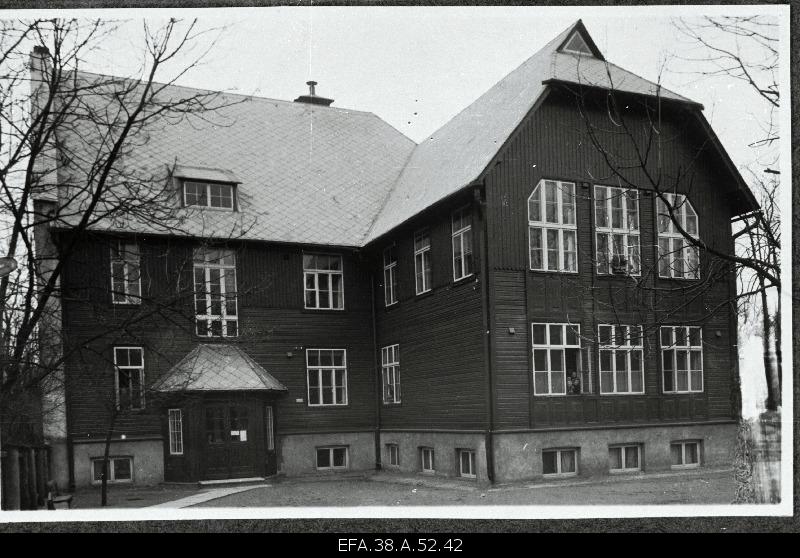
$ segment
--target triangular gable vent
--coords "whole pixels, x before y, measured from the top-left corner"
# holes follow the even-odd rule
[[[594,54],[579,31],[575,31],[562,48],[562,51],[593,56]]]

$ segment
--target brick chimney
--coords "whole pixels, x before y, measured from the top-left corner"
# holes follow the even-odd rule
[[[316,81],[309,81],[305,83],[309,86],[309,94],[300,96],[295,99],[294,102],[298,102],[319,105],[326,106],[330,106],[334,100],[328,98],[317,96],[315,92]]]

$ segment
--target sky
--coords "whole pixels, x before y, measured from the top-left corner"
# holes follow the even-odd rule
[[[692,56],[698,52],[672,25],[673,17],[696,17],[699,13],[685,7],[612,7],[586,8],[534,7],[295,7],[187,10],[150,10],[102,11],[112,17],[127,20],[118,34],[87,62],[85,69],[114,74],[136,71],[141,42],[143,15],[155,23],[167,16],[198,17],[201,29],[218,29],[198,40],[198,48],[217,36],[217,42],[199,67],[182,76],[178,84],[290,100],[307,91],[306,80],[318,81],[317,94],[335,99],[334,106],[373,112],[416,141],[421,141],[580,17],[608,60],[655,82],[660,78],[664,86],[705,105],[705,112],[737,166],[752,164],[757,154],[746,145],[753,141],[753,131],[766,117],[763,105],[744,83],[728,79],[698,78],[678,57]],[[770,6],[742,7],[726,6],[724,12],[769,13]],[[715,7],[702,7],[709,14]]]
[[[701,76],[694,72],[714,67],[689,64],[683,60],[702,53],[673,26],[674,17],[697,18],[702,15],[773,15],[784,25],[781,30],[786,56],[782,62],[783,99],[788,99],[788,6],[751,6],[499,7],[306,7],[63,11],[57,15],[120,20],[120,28],[84,61],[83,70],[127,76],[140,70],[144,18],[154,28],[171,16],[184,19],[198,18],[198,29],[208,30],[184,56],[173,61],[161,78],[169,77],[216,40],[200,64],[176,81],[181,85],[289,100],[307,92],[306,80],[318,81],[317,94],[334,99],[334,106],[372,112],[419,143],[580,17],[607,60],[704,105],[706,115],[738,168],[763,168],[764,154],[748,146],[757,138],[760,125],[767,119],[766,105],[747,84],[730,78]],[[742,357],[749,367],[758,365],[761,339],[751,336],[742,340]],[[0,11],[0,18],[11,16],[36,17],[37,10],[14,14]],[[756,375],[748,391],[761,394],[764,387]],[[788,167],[788,129],[784,136],[785,158],[780,162]],[[784,103],[785,116],[788,124],[788,103]],[[784,307],[792,308],[789,297]]]

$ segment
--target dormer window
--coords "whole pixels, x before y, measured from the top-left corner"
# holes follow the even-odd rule
[[[235,184],[192,181],[187,180],[183,182],[183,197],[185,206],[198,206],[235,211]]]

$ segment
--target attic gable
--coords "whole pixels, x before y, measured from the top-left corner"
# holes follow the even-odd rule
[[[567,37],[557,48],[557,52],[564,53],[590,56],[601,60],[605,60],[602,54],[599,50],[580,19],[573,26]]]

